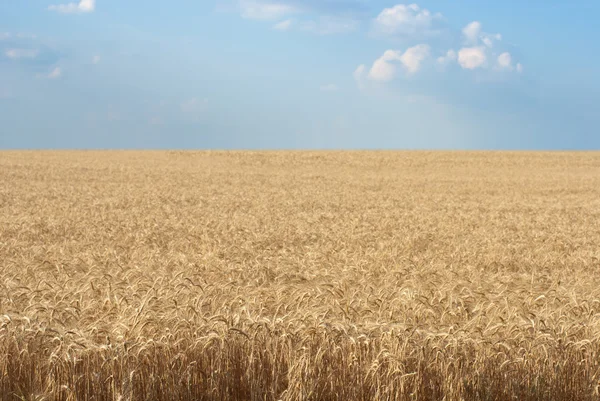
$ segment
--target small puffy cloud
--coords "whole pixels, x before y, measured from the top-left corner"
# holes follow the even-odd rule
[[[273,29],[280,31],[287,31],[292,27],[293,21],[290,19],[286,20],[285,20],[278,23],[273,26]]]
[[[458,56],[455,50],[450,49],[447,52],[444,56],[440,56],[437,60],[438,64],[445,65],[446,65],[452,62],[456,61]]]
[[[72,3],[57,5],[50,5],[47,10],[55,11],[61,13],[67,14],[88,13],[92,13],[95,9],[95,0],[82,0],[77,3]]]
[[[406,50],[406,51],[400,58],[401,63],[405,66],[406,69],[409,74],[413,74],[417,72],[420,68],[421,64],[429,55],[430,51],[430,46],[422,44],[410,48]]]
[[[479,40],[482,30],[482,24],[478,21],[473,21],[463,28],[462,32],[467,42],[471,44],[477,44]]]
[[[320,87],[320,91],[325,92],[335,92],[339,90],[339,88],[334,84],[325,84],[327,85],[323,85]]]
[[[505,52],[500,55],[499,55],[497,59],[498,65],[501,69],[512,70],[513,68],[512,61],[512,57],[510,53],[506,52]]]
[[[523,65],[521,63],[517,63],[516,69],[518,73],[522,73],[524,69]]]
[[[288,15],[298,12],[297,8],[291,5],[280,2],[269,2],[254,0],[240,0],[239,7],[242,17],[247,19],[262,20],[278,20]]]
[[[399,4],[393,7],[384,9],[377,17],[374,22],[375,31],[381,33],[391,35],[409,36],[410,37],[427,35],[433,31],[433,25],[435,20],[443,18],[441,14],[432,14],[429,10],[420,8],[417,4],[403,5],[405,4]]]
[[[98,55],[96,55],[92,57],[92,62],[93,64],[97,64],[100,63],[101,59],[102,58]]]
[[[316,20],[308,21],[302,24],[302,29],[306,31],[320,35],[341,34],[351,32],[357,29],[360,23],[356,20],[351,18],[328,16],[322,16]]]
[[[421,44],[407,49],[404,53],[394,50],[388,50],[378,59],[374,62],[368,74],[368,78],[375,81],[384,82],[390,81],[395,77],[397,70],[397,63],[403,66],[408,74],[414,74],[420,69],[422,62],[430,55],[430,46],[423,44]]]
[[[490,48],[494,47],[494,43],[498,41],[502,40],[502,35],[498,34],[492,34],[483,32],[482,25],[479,21],[474,21],[465,26],[462,31],[465,41],[467,45],[475,46],[480,44],[480,42],[487,47]]]
[[[400,54],[392,50],[388,50],[383,56],[375,61],[369,72],[368,77],[369,79],[380,82],[386,82],[391,80],[395,77],[397,68],[391,61],[400,59]]]
[[[9,49],[5,51],[6,58],[7,57],[12,60],[27,59],[33,59],[37,57],[39,53],[39,51],[34,49]]]
[[[458,63],[463,69],[467,69],[472,70],[483,67],[487,60],[486,52],[484,47],[472,47],[468,48],[463,48],[459,51],[458,56]]]
[[[61,77],[62,75],[62,71],[60,67],[57,67],[55,68],[46,76],[50,79],[57,79]]]

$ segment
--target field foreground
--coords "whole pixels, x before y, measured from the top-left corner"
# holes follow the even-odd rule
[[[0,152],[0,400],[184,400],[447,400],[548,400],[559,401],[600,400],[600,153],[292,152]]]

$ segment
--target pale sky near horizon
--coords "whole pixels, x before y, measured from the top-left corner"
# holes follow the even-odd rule
[[[0,148],[68,148],[375,149],[600,149],[600,28],[596,22],[600,9],[600,1],[529,1],[431,0],[415,3],[375,0],[209,0],[194,1],[124,0],[0,0]]]

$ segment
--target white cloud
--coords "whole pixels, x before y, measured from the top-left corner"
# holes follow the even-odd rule
[[[406,69],[409,74],[413,74],[417,72],[420,68],[421,64],[429,55],[430,51],[430,46],[422,44],[410,48],[406,50],[406,51],[400,58],[401,63],[405,66]]]
[[[392,80],[395,77],[397,69],[396,65],[391,62],[400,61],[402,54],[400,51],[391,50],[387,50],[381,57],[374,62],[369,72],[368,77],[370,79],[376,81],[384,82]]]
[[[482,30],[482,24],[478,21],[473,21],[463,28],[462,32],[466,40],[470,44],[477,44],[481,34]]]
[[[498,56],[497,60],[498,64],[498,65],[501,69],[512,70],[513,70],[512,59],[512,57],[510,53],[506,52]]]
[[[69,14],[82,13],[92,13],[95,9],[95,0],[80,0],[79,3],[72,3],[57,5],[50,5],[47,10],[55,11],[61,13]]]
[[[323,16],[315,20],[305,22],[302,26],[303,30],[321,35],[338,34],[351,32],[357,29],[359,22],[354,19],[342,17],[327,16]]]
[[[339,88],[334,84],[326,84],[328,85],[323,85],[320,87],[320,91],[325,92],[335,92],[339,90]]]
[[[11,36],[11,34],[7,32],[0,32],[0,40],[2,40],[9,39]]]
[[[487,60],[487,58],[484,47],[472,47],[470,48],[464,48],[459,51],[458,56],[458,61],[460,65],[463,69],[468,69],[473,70],[484,66]]]
[[[60,67],[57,67],[55,68],[46,76],[50,79],[56,79],[61,77],[62,75],[62,71]]]
[[[524,69],[523,65],[521,63],[517,63],[516,69],[518,73],[522,73]]]
[[[490,48],[494,47],[494,43],[502,40],[502,34],[492,34],[483,32],[482,28],[482,24],[478,21],[474,21],[465,26],[462,31],[463,35],[465,39],[465,43],[472,46],[479,45],[480,41],[487,47]]]
[[[31,59],[36,58],[39,53],[39,51],[38,50],[30,49],[9,49],[5,51],[6,58],[7,57],[13,60],[24,59]]]
[[[92,62],[93,64],[97,64],[101,61],[101,57],[98,55],[96,55],[92,57]]]
[[[399,4],[393,7],[384,9],[374,21],[375,30],[378,32],[391,35],[414,36],[421,36],[431,33],[434,21],[443,18],[441,14],[432,14],[428,9],[422,9],[416,4],[405,5]]]
[[[286,20],[285,20],[278,23],[273,26],[273,29],[280,31],[288,31],[291,27],[293,23],[294,22],[290,19]]]
[[[195,115],[201,114],[205,111],[207,107],[209,102],[207,98],[201,99],[196,98],[192,98],[181,103],[180,107],[182,112],[186,114]]]
[[[397,65],[393,62],[399,62],[405,69],[408,74],[414,74],[419,70],[423,61],[429,56],[430,50],[429,45],[421,44],[408,49],[403,53],[399,51],[391,50],[386,51],[382,56],[374,62],[368,74],[368,78],[375,81],[384,82],[390,81],[395,77],[397,70]]]
[[[264,20],[278,20],[288,15],[293,14],[299,11],[297,8],[291,5],[280,2],[265,2],[254,0],[240,0],[239,5],[242,17],[247,19]]]
[[[458,56],[455,50],[449,49],[445,55],[438,58],[437,61],[439,64],[444,65],[448,64],[454,61],[456,61]]]
[[[390,62],[392,60],[387,60],[384,56],[375,61],[369,72],[368,78],[372,80],[382,82],[386,82],[391,80],[395,77],[397,69],[395,65]]]

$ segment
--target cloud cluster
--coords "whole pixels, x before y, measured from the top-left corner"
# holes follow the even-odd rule
[[[502,47],[502,34],[485,32],[481,21],[473,21],[454,33],[441,13],[431,11],[416,4],[398,4],[385,8],[371,19],[371,32],[378,38],[398,40],[409,45],[402,50],[388,50],[371,64],[361,65],[354,72],[355,79],[363,85],[366,81],[388,82],[400,75],[407,77],[417,74],[430,60],[444,70],[455,66],[466,71],[486,70],[523,73],[523,65],[515,60],[515,56]],[[281,31],[300,30],[322,35],[347,33],[357,30],[360,25],[360,21],[340,12],[340,4],[349,4],[348,0],[336,1],[339,13],[320,15],[316,11],[318,2],[306,0],[237,0],[239,13],[245,18],[275,22],[272,30]],[[438,43],[451,40],[455,40],[455,47],[440,49]],[[329,1],[322,0],[321,3],[333,3]],[[450,39],[460,35],[460,39]]]
[[[61,13],[67,14],[88,13],[92,13],[95,9],[95,0],[80,0],[79,3],[72,3],[56,5],[50,5],[47,10],[55,11]]]
[[[523,72],[523,67],[521,63],[515,63],[514,57],[507,51],[500,52],[496,50],[502,40],[502,35],[484,32],[481,22],[475,21],[465,26],[461,31],[461,37],[458,49],[450,49],[437,56],[436,61],[439,66],[444,68],[455,64],[464,70],[471,71],[481,69],[510,72]],[[387,82],[393,80],[398,74],[398,67],[403,67],[407,77],[418,72],[434,52],[430,45],[423,43],[409,48],[403,53],[397,50],[389,50],[376,60],[366,75],[367,68],[364,64],[355,69],[354,76],[360,86],[364,86],[364,79],[379,82]],[[410,5],[400,5],[384,9],[374,21],[378,31],[408,39],[417,40],[432,33],[432,25],[436,18],[442,19],[441,14],[433,14],[426,9],[422,9],[416,4]]]
[[[498,43],[502,40],[502,34],[492,34],[484,32],[481,22],[475,21],[465,26],[462,31],[465,46],[458,51],[458,56],[457,61],[461,68],[469,70],[473,70],[481,68],[494,68],[498,70],[523,72],[523,68],[520,63],[514,64],[513,57],[510,53],[505,51],[498,55],[494,49]]]

